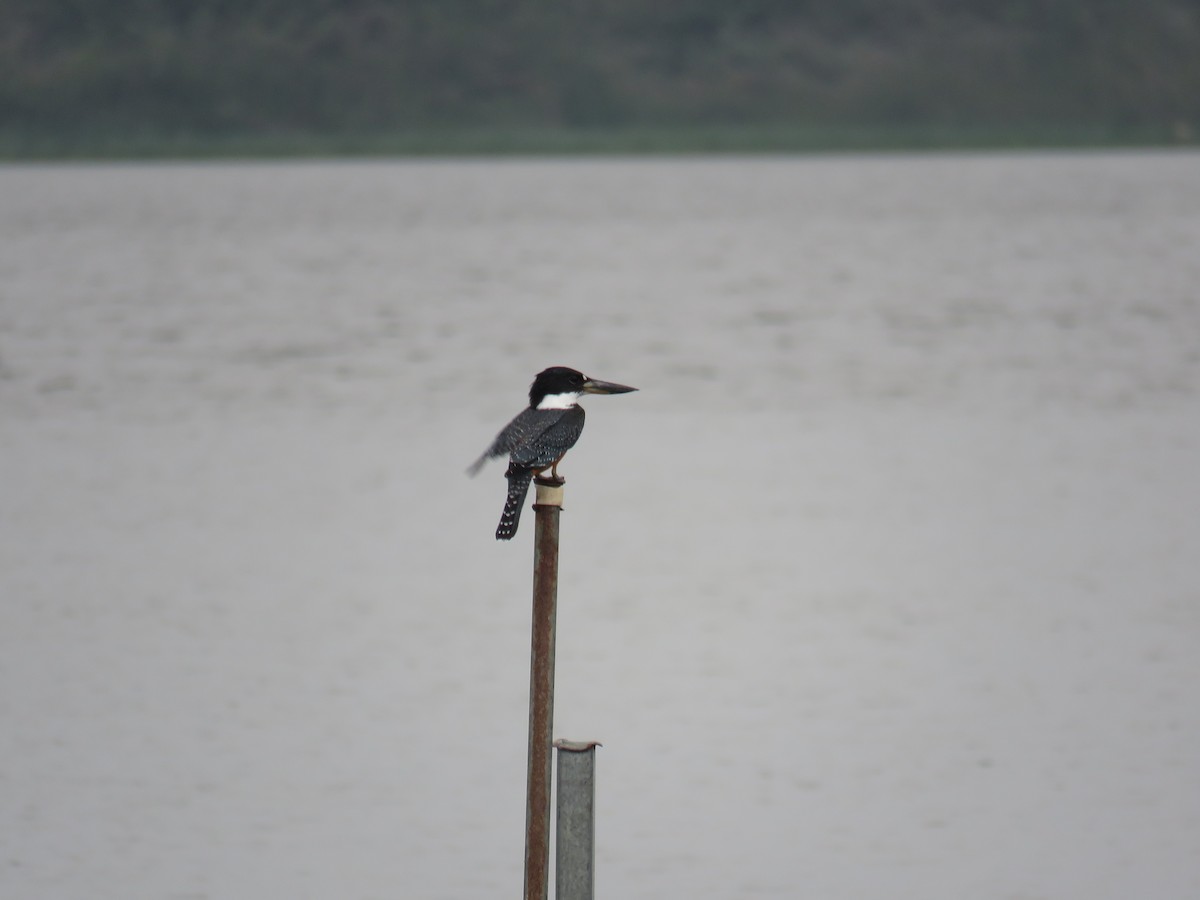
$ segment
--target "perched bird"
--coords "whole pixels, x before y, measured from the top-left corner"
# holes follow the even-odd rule
[[[551,367],[539,373],[530,387],[528,407],[516,416],[497,436],[491,445],[468,470],[472,476],[490,459],[509,454],[509,465],[505,475],[508,482],[507,500],[495,535],[497,540],[509,540],[515,535],[531,479],[549,469],[553,478],[558,479],[557,464],[578,439],[584,426],[585,412],[577,403],[582,394],[615,394],[636,391],[633,387],[591,379],[574,369],[565,367]]]

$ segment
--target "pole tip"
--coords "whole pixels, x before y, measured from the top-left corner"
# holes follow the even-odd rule
[[[553,746],[557,749],[573,752],[584,752],[603,745],[598,741],[573,741],[562,739],[558,739],[553,742]]]
[[[563,502],[564,488],[565,481],[561,479],[553,480],[538,476],[535,480],[536,489],[535,506],[550,506],[561,507]]]

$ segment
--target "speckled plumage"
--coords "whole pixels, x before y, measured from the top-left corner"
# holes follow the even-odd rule
[[[508,455],[510,460],[505,476],[508,481],[508,491],[505,505],[496,533],[497,540],[506,540],[515,535],[528,490],[534,474],[555,464],[579,440],[585,421],[585,410],[576,405],[565,409],[540,409],[529,407],[516,416],[497,436],[491,445],[472,466],[470,472],[475,472],[489,459]]]

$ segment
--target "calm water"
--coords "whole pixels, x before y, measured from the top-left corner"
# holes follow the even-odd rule
[[[0,492],[0,708],[1,894],[28,898],[496,897],[521,891],[530,520],[511,546],[490,540],[504,497],[499,466],[470,481],[462,471],[520,405],[532,374],[554,362],[643,388],[638,394],[590,401],[587,433],[566,462],[556,733],[600,741],[598,893],[629,898],[1106,898],[1191,896],[1198,892],[1200,626],[1195,511],[1200,505],[1200,155],[1148,154],[0,167]]]
[[[554,352],[602,367],[636,362],[648,375],[695,393],[688,403],[774,408],[780,389],[806,404],[840,403],[846,397],[911,397],[919,402],[1048,399],[1085,403],[1130,403],[1190,389],[1195,373],[1197,210],[1200,206],[1200,159],[1194,154],[869,158],[862,159],[60,167],[3,169],[3,275],[8,366],[32,382],[60,379],[83,401],[97,401],[98,382],[120,389],[119,403],[155,402],[161,378],[213,401],[288,379],[299,398],[328,394],[330,376],[348,388],[393,396],[397,380],[413,387],[406,401],[440,403],[439,389],[462,395],[460,378],[536,370]],[[234,385],[218,360],[240,365]]]

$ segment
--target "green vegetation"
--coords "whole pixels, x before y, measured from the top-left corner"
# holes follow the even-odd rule
[[[1200,4],[1191,0],[738,0],[250,0],[0,0],[0,157],[211,155],[325,155],[355,153],[663,152],[1189,143],[1200,138]]]

